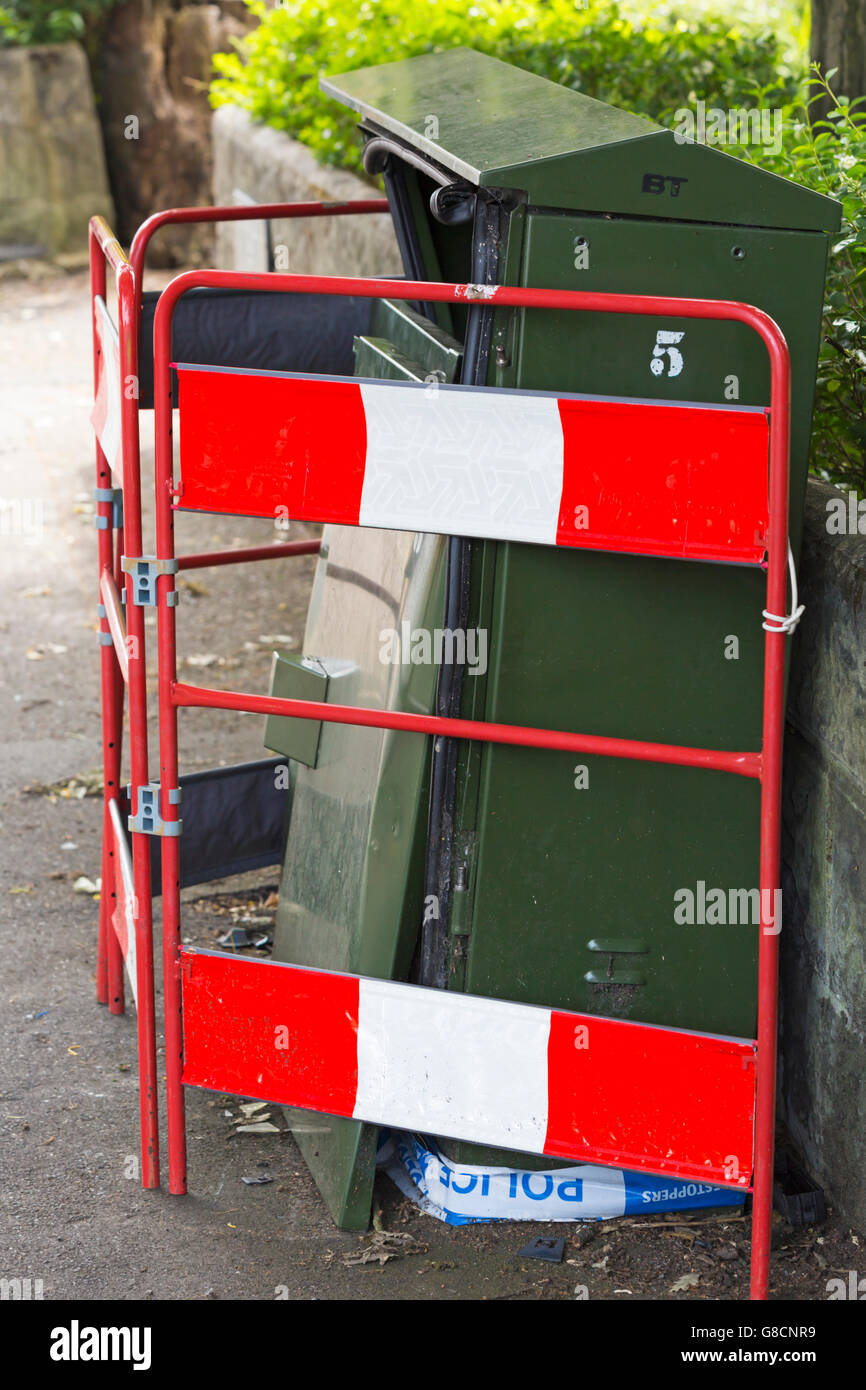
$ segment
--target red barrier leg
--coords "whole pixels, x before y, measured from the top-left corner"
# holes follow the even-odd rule
[[[183,1039],[180,944],[179,845],[178,837],[167,835],[162,840],[162,913],[166,1087],[170,1192],[179,1195],[187,1191],[184,1094],[182,1085]],[[172,574],[157,577],[157,616],[161,813],[164,821],[178,820],[178,809],[170,802],[169,793],[178,787],[177,710],[171,694],[176,675],[176,637],[175,608],[168,603],[175,585]],[[170,373],[167,353],[155,362],[154,396],[155,402],[156,554],[158,559],[174,559],[174,524],[172,506],[173,445]]]
[[[113,934],[109,916],[107,891],[100,896],[98,927],[96,986],[97,1003],[108,1003],[108,966],[109,938]],[[91,308],[93,314],[96,295],[104,297],[106,282],[105,262],[100,248],[91,234],[90,244]],[[96,487],[109,486],[110,471],[98,442],[96,448]],[[103,818],[101,871],[103,884],[107,882],[106,862],[108,825],[106,812]],[[98,384],[99,360],[99,350],[96,332],[92,324],[93,336],[93,357],[94,391]],[[99,537],[98,574],[102,571],[104,550],[101,531]],[[103,515],[103,508],[97,507],[97,512]]]
[[[177,889],[179,870],[178,843],[173,839],[164,839],[162,849],[163,945],[166,1091],[169,1168],[169,1189],[172,1194],[181,1195],[187,1191],[184,1093],[182,1085],[183,1043],[180,949],[179,944],[179,895]]]
[[[132,835],[135,891],[135,923],[138,969],[138,1011],[139,1101],[141,1138],[142,1186],[148,1189],[158,1188],[160,1184],[158,1126],[158,1097],[156,1063],[156,1043],[150,867],[149,845],[145,835]],[[146,964],[141,967],[142,957]]]
[[[123,959],[120,945],[112,924],[112,915],[117,904],[115,881],[116,871],[113,833],[109,820],[108,803],[119,795],[122,694],[118,687],[121,682],[113,645],[103,644],[100,649],[102,705],[103,796],[104,800],[102,867],[102,883],[100,905],[100,930],[104,929],[107,961],[107,989],[109,1009],[113,1013],[124,1013]],[[106,529],[99,531],[99,550],[106,553],[106,567],[111,565],[111,530]],[[99,511],[111,516],[111,504],[99,503]],[[100,633],[109,637],[107,621],[103,618],[100,622]]]
[[[778,933],[781,927],[777,895],[780,865],[781,769],[784,680],[784,633],[768,633],[765,679],[768,689],[764,723],[771,726],[764,739],[764,768],[762,781],[761,916],[759,956],[758,1029],[755,1128],[755,1166],[752,1223],[751,1262],[751,1299],[766,1300],[768,1289],[773,1197],[778,993]],[[771,602],[770,611],[783,612],[785,598],[778,608]]]
[[[765,629],[760,868],[761,901],[759,946],[755,1158],[751,1254],[751,1299],[766,1300],[768,1290],[773,1196],[778,998],[778,949],[781,926],[780,861],[782,766],[785,699],[785,646],[788,633],[766,614],[784,615],[787,611],[790,382],[788,355],[771,348],[772,374],[768,569]]]
[[[152,918],[152,897],[149,836],[133,831],[131,838],[133,869],[138,1002],[137,1013],[142,1184],[147,1190],[159,1187],[158,1101]],[[121,571],[118,558],[118,584],[126,583],[126,646],[129,700],[130,771],[134,812],[138,810],[138,789],[149,781],[148,758],[145,625],[143,608],[134,603],[132,578]],[[124,477],[124,549],[133,556],[142,554],[141,493],[137,401],[134,394],[123,390],[121,422]],[[121,266],[117,274],[120,357],[124,382],[138,373],[138,338],[134,274],[128,266]]]
[[[123,1014],[125,1010],[124,983],[123,973],[124,963],[120,944],[113,926],[112,918],[118,903],[115,881],[116,869],[112,844],[112,834],[108,813],[106,809],[103,825],[103,845],[101,899],[105,901],[108,921],[107,954],[108,1007],[111,1014]]]
[[[753,1183],[751,1258],[751,1299],[767,1299],[772,1225],[776,1091],[777,1016],[778,1008],[778,932],[782,924],[778,917],[776,892],[779,884],[780,851],[782,704],[778,703],[778,721],[770,719],[771,724],[779,723],[764,740],[764,768],[762,786],[761,914],[759,952],[759,970],[755,1131],[755,1167]],[[784,633],[767,634],[775,649],[766,656],[766,680],[782,700],[784,692]],[[772,713],[774,701],[768,698],[767,710]],[[771,611],[783,611],[784,604],[777,609],[771,604]]]
[[[182,1085],[183,1041],[180,947],[179,843],[176,837],[164,837],[162,843],[162,913],[166,1091],[170,1193],[183,1194],[187,1191],[184,1094]],[[160,660],[160,775],[164,816],[168,809],[166,789],[177,785],[176,712],[163,688],[169,682],[162,675],[163,659],[173,667],[173,633],[172,652]],[[169,646],[169,636],[162,630],[169,622],[173,628],[173,610],[160,608],[160,648]]]
[[[99,907],[97,949],[96,994],[98,1004],[106,1004],[108,1000],[108,934],[111,929],[108,917],[106,896],[103,892],[100,896]],[[103,856],[101,864],[101,873],[103,881],[105,880],[105,846],[106,824],[103,816]]]

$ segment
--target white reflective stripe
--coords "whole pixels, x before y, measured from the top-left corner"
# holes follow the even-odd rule
[[[117,798],[112,798],[108,804],[114,833],[115,861],[120,869],[120,880],[115,885],[123,909],[126,932],[126,939],[123,955],[134,1000],[137,1006],[137,966],[136,935],[134,905],[135,901],[133,865]]]
[[[102,361],[101,370],[105,378],[106,417],[98,433],[99,443],[112,470],[120,477],[121,471],[120,447],[121,443],[121,406],[119,338],[117,330],[102,299],[97,297],[96,303],[100,317],[100,336],[102,347]]]
[[[134,1000],[137,1007],[137,965],[136,932],[132,898],[124,894],[124,905],[127,939],[126,943],[125,964]]]
[[[358,1081],[354,1117],[427,1133],[460,1137],[470,1134],[476,1142],[541,1153],[547,1131],[549,1010],[443,991],[425,990],[364,978],[359,981]]]
[[[563,478],[563,432],[556,398],[443,389],[437,387],[396,389],[393,384],[361,383],[367,430],[366,466],[359,519],[361,525],[467,536],[492,534],[504,539],[555,544]]]

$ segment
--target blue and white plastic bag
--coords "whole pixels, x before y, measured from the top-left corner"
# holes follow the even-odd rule
[[[572,1221],[608,1219],[628,1214],[685,1210],[695,1208],[743,1205],[744,1192],[706,1184],[652,1176],[622,1169],[585,1165],[541,1171],[454,1164],[441,1156],[433,1140],[402,1132],[382,1131],[377,1162],[400,1189],[424,1212],[451,1225],[507,1220],[518,1221]]]

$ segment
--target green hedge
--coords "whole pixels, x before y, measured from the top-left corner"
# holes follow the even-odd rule
[[[828,262],[822,342],[819,359],[811,455],[812,471],[831,482],[866,495],[866,118],[862,100],[852,103],[832,92],[832,72],[825,78],[817,75],[808,80],[803,105],[787,110],[781,151],[777,156],[759,147],[739,149],[737,153],[781,175],[842,202],[843,221],[840,235],[831,244]],[[810,120],[809,110],[817,101],[824,116]]]
[[[596,0],[482,0],[467,6],[464,0],[290,0],[268,11],[260,0],[246,0],[261,22],[231,53],[216,56],[212,104],[232,103],[246,109],[255,120],[284,130],[314,150],[322,162],[361,171],[355,114],[320,94],[319,76],[465,44],[598,98],[673,126],[675,112],[700,100],[723,109],[760,106],[784,111],[784,139],[778,155],[761,146],[730,151],[844,202],[844,230],[831,249],[812,447],[812,471],[840,485],[866,491],[866,126],[844,97],[834,98],[822,79],[816,79],[829,116],[812,124],[807,115],[804,5],[773,13],[774,34],[763,29],[751,18],[767,8],[742,0],[740,29],[708,7],[714,0],[693,0],[684,11],[656,4],[642,20],[621,0],[601,4]]]
[[[705,14],[690,20],[667,11],[664,19],[635,19],[615,0],[545,0],[481,0],[469,5],[463,0],[290,0],[268,11],[261,0],[247,0],[248,7],[262,22],[240,44],[236,53],[217,55],[211,97],[214,105],[229,103],[242,107],[257,121],[284,130],[314,150],[322,162],[360,170],[360,150],[354,114],[320,94],[319,74],[363,67],[463,45],[472,47],[588,94],[658,119],[700,97],[724,107],[739,105],[759,88],[773,104],[794,99],[797,75],[785,65],[780,38],[766,31],[741,32],[722,16]]]
[[[59,6],[52,0],[8,0],[0,6],[0,46],[26,46],[59,43],[84,37],[86,21],[112,6],[117,0],[72,0],[68,4]]]

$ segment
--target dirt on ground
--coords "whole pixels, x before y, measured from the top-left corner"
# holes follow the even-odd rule
[[[101,804],[94,483],[88,284],[83,274],[0,283],[0,580],[2,584],[0,708],[0,946],[2,952],[0,1118],[3,1165],[0,1276],[42,1281],[45,1299],[166,1299],[729,1300],[747,1297],[749,1219],[729,1212],[637,1217],[584,1225],[501,1224],[448,1227],[421,1213],[381,1174],[376,1181],[373,1228],[364,1235],[336,1231],[277,1108],[270,1113],[278,1133],[238,1133],[239,1100],[196,1091],[188,1093],[189,1196],[143,1191],[138,1181],[135,1013],[114,1017],[94,1002]],[[314,562],[307,558],[187,573],[179,580],[179,671],[193,681],[266,691],[272,646],[299,647]],[[771,1297],[825,1301],[829,1282],[863,1266],[862,1240],[832,1215],[820,1228],[775,1223]],[[267,937],[275,906],[277,872],[184,891],[184,938],[211,947],[232,926],[247,926],[255,941]],[[181,712],[182,767],[187,771],[264,756],[261,718],[217,711]],[[178,549],[190,551],[286,539],[260,521],[192,515],[178,518]],[[528,1258],[519,1252],[537,1236],[565,1240],[561,1263]],[[145,417],[145,536],[152,536],[152,417]]]

